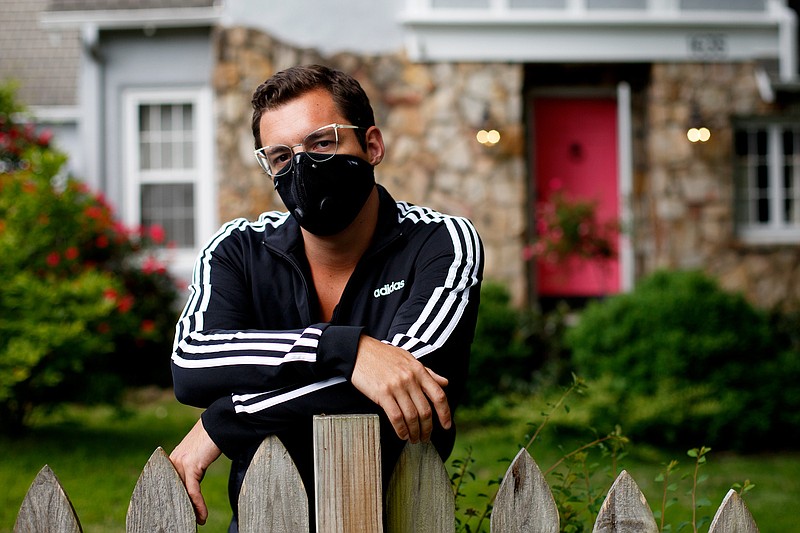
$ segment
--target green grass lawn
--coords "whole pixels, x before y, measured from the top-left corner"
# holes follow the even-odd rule
[[[130,400],[123,409],[99,407],[85,409],[73,407],[41,419],[27,435],[20,439],[0,438],[0,529],[3,533],[12,531],[21,502],[35,476],[44,465],[49,464],[70,498],[85,532],[124,532],[128,503],[140,473],[153,451],[160,445],[168,454],[196,421],[201,411],[178,404],[169,392],[153,393]],[[200,530],[209,532],[226,531],[231,514],[227,499],[227,475],[230,462],[223,456],[209,470],[203,482],[203,492],[210,511],[208,523]]]
[[[749,479],[756,487],[743,497],[762,533],[800,532],[794,509],[800,499],[800,452],[789,452],[740,455],[712,450],[705,464],[700,467],[700,474],[709,477],[697,486],[698,499],[708,499],[709,505],[698,510],[697,517],[707,516],[708,522],[698,531],[707,531],[711,519],[731,486]],[[522,403],[501,409],[463,410],[459,412],[459,434],[454,451],[448,463],[448,469],[452,471],[452,459],[466,457],[469,449],[474,460],[472,471],[476,479],[465,482],[462,491],[465,495],[458,504],[462,509],[472,507],[481,511],[497,490],[497,485],[488,483],[503,476],[517,452],[542,420],[540,411]],[[663,484],[654,481],[670,460],[679,460],[679,469],[670,476],[670,482],[678,482],[678,490],[667,494],[679,500],[666,510],[665,525],[672,525],[671,531],[678,531],[679,524],[692,520],[691,497],[688,493],[692,487],[691,479],[680,479],[685,475],[690,476],[694,469],[694,460],[686,455],[686,450],[666,451],[631,442],[626,448],[625,455],[616,462],[616,473],[612,475],[612,461],[595,450],[590,453],[587,463],[598,465],[592,482],[603,498],[617,474],[624,469],[635,479],[654,513],[662,509]],[[565,454],[596,438],[589,432],[582,440],[573,435],[560,435],[552,428],[545,430],[528,450],[543,472],[552,466]],[[546,478],[551,487],[559,481],[550,474]],[[693,531],[691,526],[681,531]],[[477,520],[472,520],[473,531]],[[591,532],[593,522],[587,526]]]
[[[0,532],[12,532],[18,509],[30,484],[43,465],[49,464],[70,497],[86,532],[124,532],[128,501],[142,468],[158,445],[169,452],[196,421],[200,411],[177,404],[169,392],[151,392],[131,398],[122,409],[72,407],[40,418],[25,437],[18,439],[0,438]],[[712,516],[731,484],[749,478],[757,487],[744,498],[763,533],[798,531],[794,509],[800,496],[800,453],[783,453],[742,456],[712,451],[701,472],[710,476],[699,488],[701,495],[711,501],[711,508],[701,509],[700,515]],[[488,498],[477,496],[481,492],[492,495],[498,486],[487,483],[503,475],[529,429],[527,422],[537,422],[539,413],[523,405],[498,411],[505,415],[463,410],[459,414],[459,435],[453,457],[464,457],[468,448],[472,449],[474,479],[462,487],[467,496],[458,500],[461,507],[482,507]],[[635,444],[630,446],[628,455],[620,460],[617,469],[625,468],[640,485],[653,511],[660,509],[662,489],[654,479],[664,463],[676,458],[682,465],[675,478],[692,471],[692,460],[680,452],[666,452]],[[224,532],[230,516],[226,488],[229,462],[223,457],[212,466],[203,483],[203,491],[210,509],[209,524],[200,528],[201,532]],[[584,441],[563,437],[548,431],[530,450],[543,471],[561,457],[560,444],[567,452]],[[675,525],[692,517],[685,490],[691,487],[687,479],[676,494],[682,501],[667,511],[667,522]],[[605,493],[612,481],[612,477],[599,469],[594,481]],[[592,456],[591,461],[607,464],[606,458]]]

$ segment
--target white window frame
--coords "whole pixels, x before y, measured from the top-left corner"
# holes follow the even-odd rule
[[[130,227],[138,227],[141,223],[141,186],[145,184],[172,183],[192,183],[194,187],[194,246],[160,250],[159,254],[168,264],[172,272],[182,279],[188,279],[198,250],[214,231],[217,217],[214,205],[214,143],[212,97],[210,88],[197,88],[167,89],[127,89],[122,94],[123,112],[122,152],[124,181],[123,190],[123,221]],[[194,161],[192,170],[181,169],[171,170],[160,176],[164,171],[143,171],[139,168],[140,156],[139,133],[139,107],[145,105],[177,105],[188,104],[193,105],[194,123]]]
[[[751,184],[757,179],[756,172],[758,154],[747,154],[748,164],[743,166],[738,159],[743,156],[737,154],[734,168],[736,201],[734,208],[738,237],[747,244],[800,244],[800,222],[786,222],[784,178],[784,170],[786,155],[783,151],[782,132],[787,128],[800,130],[800,124],[783,121],[760,121],[743,121],[735,125],[735,131],[751,128],[766,129],[767,141],[766,161],[768,181],[768,198],[770,218],[764,223],[742,221],[740,210],[744,208],[751,209],[753,200],[749,197],[744,201],[740,198],[741,186],[738,181],[745,178],[748,182],[746,189],[750,191],[756,188]],[[796,142],[795,152],[793,155],[793,183],[795,199],[795,212],[800,209],[800,143]],[[740,175],[743,171],[747,173],[744,177]],[[800,141],[800,133],[795,138]],[[746,220],[752,220],[752,214]]]

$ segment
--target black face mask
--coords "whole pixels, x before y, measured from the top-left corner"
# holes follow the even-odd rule
[[[275,187],[286,207],[303,229],[315,235],[326,236],[337,234],[350,225],[361,210],[375,185],[374,167],[365,160],[351,155],[339,154],[324,162],[315,162],[303,151],[294,156],[292,171],[275,179]]]

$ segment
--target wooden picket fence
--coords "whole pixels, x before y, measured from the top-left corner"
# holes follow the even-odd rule
[[[455,530],[454,496],[447,472],[435,449],[429,444],[409,445],[405,447],[391,478],[384,507],[382,491],[378,419],[374,415],[315,416],[314,427],[317,532],[382,532],[386,510],[386,531],[390,533],[450,533]],[[301,479],[288,453],[277,438],[269,437],[259,448],[245,477],[239,500],[240,528],[242,532],[301,532],[309,530],[308,501]],[[126,531],[140,533],[165,532],[188,533],[197,531],[193,509],[183,485],[165,452],[159,446],[146,464],[134,489],[127,514]],[[559,532],[559,517],[555,502],[542,473],[524,448],[512,462],[499,488],[491,518],[491,532]],[[36,477],[21,506],[14,532],[81,532],[81,525],[66,493],[49,467],[45,466]],[[599,513],[593,531],[607,533],[656,533],[658,528],[645,498],[633,479],[623,470],[610,489]],[[750,533],[759,531],[744,502],[732,489],[723,500],[710,526],[709,533]]]

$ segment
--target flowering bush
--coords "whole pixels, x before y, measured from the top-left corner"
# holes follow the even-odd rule
[[[34,405],[46,405],[68,400],[107,401],[118,395],[124,383],[169,383],[168,353],[175,316],[176,287],[163,264],[147,251],[164,242],[164,231],[158,227],[130,230],[117,221],[107,201],[80,182],[60,173],[66,157],[51,147],[49,137],[15,121],[17,110],[7,88],[0,87],[0,278],[4,283],[0,296],[0,427],[10,430],[21,428]]]
[[[588,201],[569,200],[562,192],[554,192],[549,201],[539,202],[536,207],[535,222],[536,236],[532,244],[526,247],[524,251],[526,259],[538,258],[553,264],[560,264],[574,257],[593,259],[610,259],[616,256],[614,241],[620,227],[616,221],[600,222],[596,214],[596,205]]]

